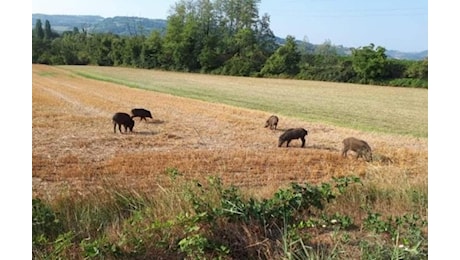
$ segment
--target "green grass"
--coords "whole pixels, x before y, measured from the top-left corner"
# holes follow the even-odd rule
[[[222,76],[172,72],[114,67],[74,66],[60,66],[60,67],[85,77],[168,94],[189,98],[270,112],[282,116],[288,116],[312,122],[324,123],[371,132],[378,132],[427,138],[428,134],[428,93],[426,89],[403,88],[313,81],[281,79],[269,79]]]
[[[38,75],[45,77],[53,77],[57,74],[53,72],[44,72],[42,73],[38,73]]]
[[[427,259],[428,251],[427,235],[423,231],[427,226],[427,216],[405,211],[393,216],[384,216],[374,204],[379,198],[372,202],[367,199],[373,192],[357,177],[338,178],[316,186],[292,183],[289,187],[279,189],[272,197],[261,199],[246,196],[239,188],[224,185],[218,177],[210,177],[198,187],[195,181],[186,181],[174,168],[164,172],[175,185],[155,193],[143,193],[107,183],[101,193],[92,193],[86,196],[63,195],[53,201],[33,199],[33,259],[231,259]],[[407,196],[393,196],[385,199],[387,204],[398,203]],[[410,201],[410,208],[416,208],[420,203],[427,204],[427,196],[421,201]],[[349,203],[339,212],[336,207],[344,201]],[[390,188],[389,193],[396,192]]]

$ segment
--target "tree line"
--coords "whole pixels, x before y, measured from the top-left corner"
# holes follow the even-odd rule
[[[370,45],[351,49],[351,55],[339,55],[335,46],[328,40],[313,49],[301,44],[292,36],[288,35],[283,44],[277,44],[275,36],[270,28],[270,18],[267,13],[259,17],[258,6],[260,0],[181,0],[176,3],[167,19],[167,26],[165,32],[153,31],[148,35],[122,36],[110,33],[89,33],[76,27],[71,31],[60,33],[53,31],[47,19],[44,24],[38,19],[32,32],[32,63],[56,65],[81,65],[122,66],[139,68],[243,76],[288,78],[339,82],[428,88],[428,58],[418,61],[390,59],[385,54],[385,47]]]

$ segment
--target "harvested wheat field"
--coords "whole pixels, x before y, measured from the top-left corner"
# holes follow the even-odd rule
[[[201,181],[211,175],[221,177],[223,183],[253,190],[261,196],[271,194],[275,190],[292,182],[307,183],[317,183],[329,180],[333,177],[352,175],[386,184],[405,182],[427,183],[428,167],[428,156],[427,139],[372,132],[366,132],[306,121],[281,115],[277,130],[264,129],[265,121],[272,113],[189,99],[82,77],[63,68],[41,65],[33,65],[32,76],[33,113],[32,128],[33,134],[32,157],[33,196],[52,197],[62,192],[81,193],[95,192],[110,183],[147,191],[159,189],[168,184],[165,173],[167,169],[176,169],[188,179]],[[112,115],[117,112],[129,112],[134,107],[141,107],[151,110],[153,118],[145,121],[135,118],[134,133],[113,132]],[[351,135],[367,141],[373,149],[374,161],[368,163],[361,159],[356,160],[351,153],[348,158],[341,158],[342,140]],[[300,140],[293,140],[289,147],[277,147],[279,134],[291,127],[302,127],[308,130],[306,146],[302,149]]]

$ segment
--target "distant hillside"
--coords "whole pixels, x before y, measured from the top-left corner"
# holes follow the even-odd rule
[[[95,32],[109,32],[120,35],[148,35],[154,30],[163,31],[166,29],[167,21],[160,19],[153,19],[134,17],[124,17],[119,16],[111,18],[106,18],[94,25],[93,30]]]
[[[428,58],[428,50],[427,50],[420,52],[402,52],[394,50],[387,50],[386,53],[388,56],[397,59],[416,60],[421,60],[426,58],[427,56]]]
[[[404,52],[393,50],[386,50],[386,54],[389,58],[409,60],[422,60],[428,57],[428,50],[420,52]],[[298,46],[302,49],[310,52],[314,52],[319,45],[320,44],[314,44],[298,40],[296,42]],[[337,51],[338,55],[346,56],[347,55],[351,55],[351,47],[345,47],[341,45],[334,45]],[[285,39],[276,36],[276,42],[279,44],[285,44]]]
[[[82,28],[88,32],[101,33],[111,33],[128,36],[137,35],[149,35],[153,30],[164,31],[166,30],[167,20],[161,19],[154,19],[135,17],[118,16],[111,18],[105,18],[100,16],[88,15],[58,15],[32,14],[32,27],[33,29],[38,18],[44,24],[47,19],[50,22],[52,29],[60,33],[64,31],[72,31],[76,26],[81,32]],[[428,51],[416,52],[402,52],[394,50],[387,50],[386,53],[389,58],[412,60],[421,60],[428,57]],[[351,48],[340,45],[336,45],[337,50],[339,55],[351,55]],[[313,52],[317,45],[300,41],[297,42],[301,47]],[[286,41],[282,38],[276,37],[276,41],[281,45]]]
[[[40,19],[43,25],[47,19],[50,23],[52,29],[60,33],[64,31],[72,31],[74,27],[78,28],[80,30],[82,29],[89,30],[99,23],[106,19],[100,16],[86,15],[56,15],[36,14],[32,14],[32,28],[34,28],[36,23],[37,19]]]
[[[81,32],[82,28],[88,32],[99,33],[108,33],[108,32],[120,35],[149,35],[154,30],[158,30],[162,31],[165,30],[167,21],[163,19],[153,19],[134,17],[129,17],[119,16],[111,18],[105,18],[100,16],[76,15],[56,15],[32,14],[32,29],[39,18],[43,25],[46,20],[50,22],[52,29],[60,33],[66,31],[72,31],[76,26]]]

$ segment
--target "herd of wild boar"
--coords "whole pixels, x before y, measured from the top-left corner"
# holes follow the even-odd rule
[[[140,117],[140,121],[144,120],[147,121],[146,117],[152,119],[152,115],[150,111],[143,108],[135,108],[131,110],[131,114],[120,112],[115,113],[112,118],[114,128],[113,129],[115,134],[117,125],[120,133],[123,133],[121,127],[123,126],[126,134],[128,130],[132,132],[135,124],[134,117]],[[354,137],[349,137],[342,140],[343,145],[342,154],[343,157],[347,157],[348,151],[352,151],[357,154],[356,158],[362,158],[369,162],[373,160],[371,147],[363,140],[358,139]],[[302,141],[301,147],[305,147],[306,140],[305,138],[308,134],[307,130],[303,128],[289,128],[280,135],[278,141],[278,147],[281,147],[285,142],[288,148],[289,144],[292,140],[299,139]],[[279,119],[276,115],[271,115],[266,121],[265,128],[269,127],[272,130],[276,130],[278,125]]]
[[[342,154],[343,157],[346,157],[348,151],[352,151],[356,153],[358,158],[363,158],[367,161],[372,161],[372,151],[368,143],[362,140],[358,139],[354,137],[349,137],[342,141],[343,145]],[[306,142],[305,138],[308,134],[307,130],[303,128],[290,128],[286,130],[279,136],[278,147],[281,147],[286,141],[286,147],[290,147],[289,146],[290,141],[296,139],[301,139],[302,143],[301,147],[304,147]],[[268,127],[273,130],[276,130],[279,120],[279,118],[275,115],[271,115],[266,121],[265,127]]]

